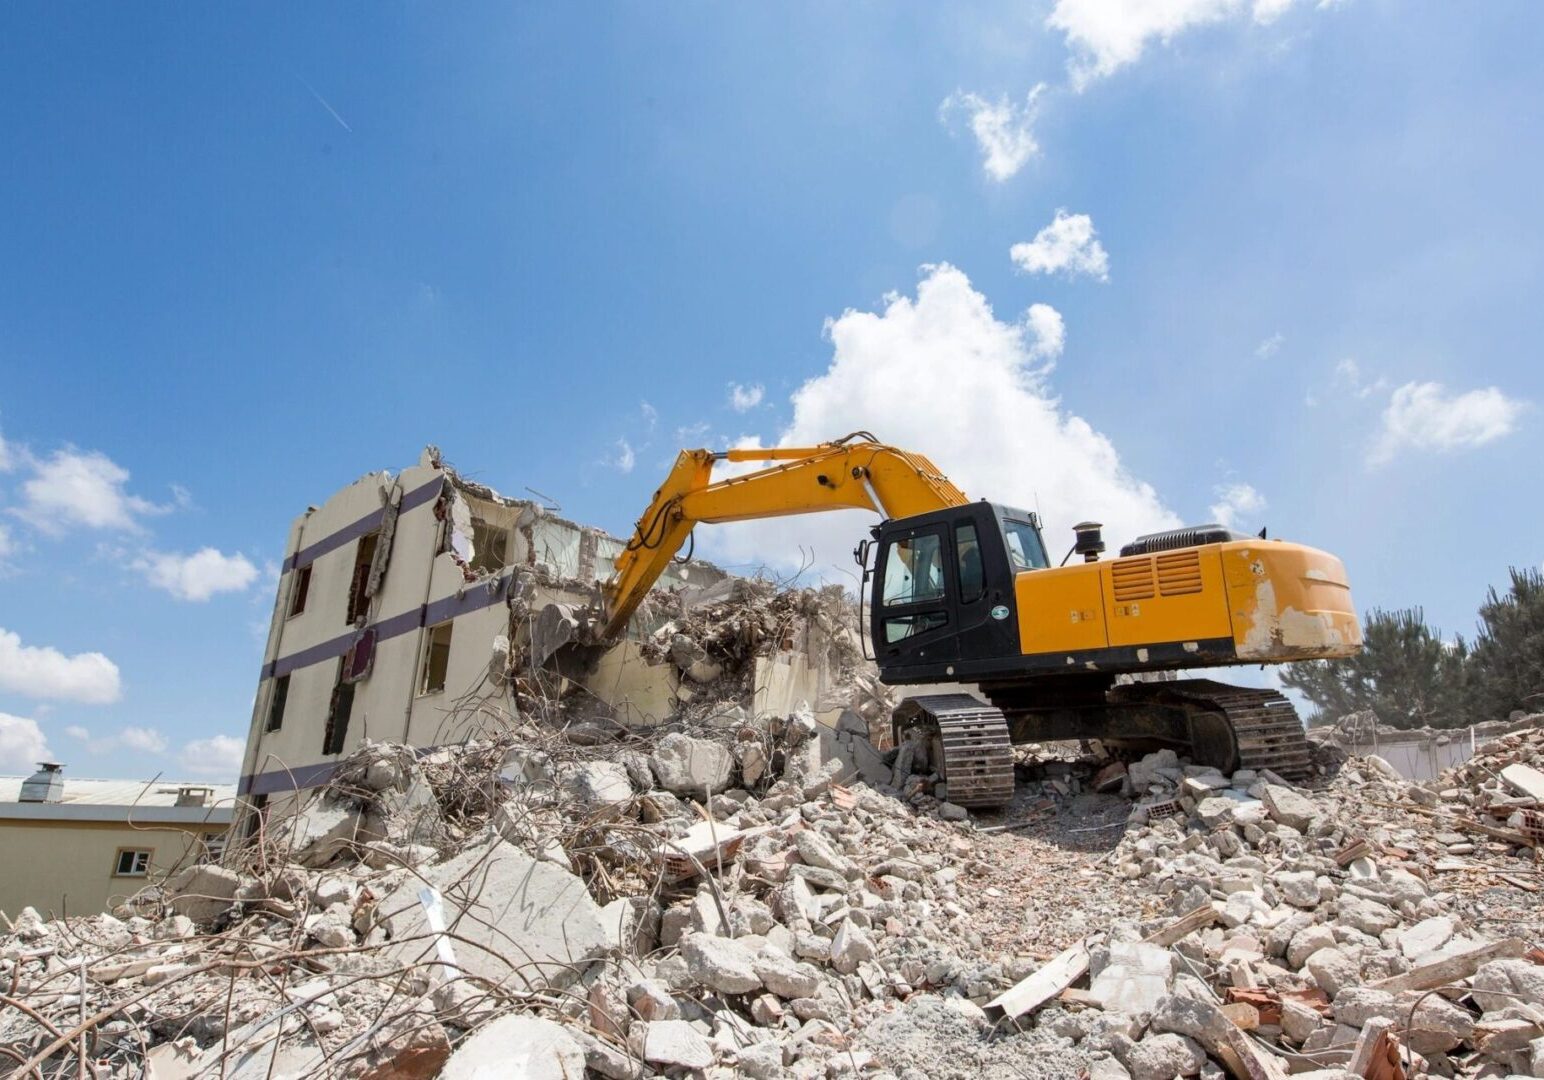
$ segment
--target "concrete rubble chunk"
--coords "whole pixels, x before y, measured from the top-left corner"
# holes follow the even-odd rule
[[[732,994],[748,993],[761,988],[763,984],[755,969],[755,954],[735,940],[702,933],[689,933],[681,940],[681,954],[692,977],[702,984],[720,992]]]
[[[167,883],[166,890],[171,896],[170,907],[176,913],[200,924],[206,924],[228,911],[241,884],[241,878],[236,871],[215,864],[199,864],[185,868]]]
[[[1090,997],[1099,1002],[1105,1011],[1132,1014],[1150,1014],[1168,992],[1172,966],[1168,949],[1143,942],[1115,942],[1110,945],[1108,962],[1093,980],[1089,992]]]
[[[1432,916],[1400,932],[1398,940],[1399,947],[1405,958],[1413,962],[1418,962],[1447,944],[1454,934],[1455,928],[1453,920],[1447,916]]]
[[[727,789],[734,765],[734,758],[729,749],[717,742],[672,732],[660,740],[650,758],[650,765],[660,785],[673,793],[706,797],[711,792],[719,792]]]
[[[1263,786],[1262,798],[1272,820],[1306,833],[1320,815],[1320,811],[1309,798],[1289,788],[1269,783]]]
[[[846,974],[855,973],[862,962],[873,959],[875,953],[873,943],[864,930],[849,919],[843,921],[831,942],[831,964],[839,972]]]
[[[582,974],[585,961],[601,955],[611,946],[598,909],[580,879],[550,862],[538,861],[502,839],[494,839],[422,871],[422,880],[412,877],[377,906],[394,942],[385,948],[390,959],[401,964],[434,959],[437,948],[419,895],[426,884],[439,891],[447,929],[458,935],[451,945],[460,971],[503,985],[529,990],[566,986]]]
[[[554,1021],[534,1016],[517,1014],[500,1018],[480,1028],[456,1048],[441,1073],[442,1080],[493,1080],[497,1078],[518,1076],[530,1080],[574,1080],[584,1075],[586,1056],[582,1047],[565,1026]]]
[[[771,948],[764,948],[754,959],[753,968],[756,975],[767,989],[787,1000],[814,996],[821,985],[821,980],[818,970],[808,963],[800,963]]]
[[[336,801],[315,799],[275,829],[278,842],[290,852],[290,857],[304,867],[323,867],[358,842],[371,838],[362,834],[362,816],[359,810]]]
[[[1198,1076],[1206,1062],[1206,1054],[1194,1040],[1179,1034],[1163,1033],[1150,1036],[1133,1045],[1128,1051],[1124,1062],[1133,1080],[1172,1080],[1176,1077]]]
[[[563,786],[581,806],[593,813],[615,816],[632,800],[634,794],[631,780],[624,764],[605,761],[592,761],[574,767],[563,779]]]
[[[643,1028],[640,1055],[651,1064],[689,1069],[708,1069],[715,1063],[716,1057],[712,1045],[685,1020],[642,1022],[633,1026]],[[631,1031],[628,1039],[633,1040]]]

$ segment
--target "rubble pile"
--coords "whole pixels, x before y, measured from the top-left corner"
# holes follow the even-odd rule
[[[1264,771],[1223,774],[1163,750],[1134,759],[1022,762],[1018,796],[1000,815],[971,815],[953,804],[921,741],[876,748],[856,712],[827,728],[807,708],[761,720],[720,708],[647,730],[583,731],[531,716],[473,744],[430,751],[366,743],[309,802],[266,821],[223,865],[195,865],[110,915],[47,921],[26,910],[0,941],[0,1060],[23,1075],[413,1078],[434,1076],[802,1078],[856,1076],[887,1080],[990,1076],[1163,1080],[1172,1077],[1506,1077],[1544,1074],[1544,880],[1526,815],[1537,809],[1538,730],[1506,736],[1465,767],[1425,784],[1409,784],[1378,758],[1354,758],[1310,790]],[[649,642],[691,679],[692,664],[721,667],[700,686],[735,680],[791,611],[813,619],[809,598],[746,603],[681,610]]]

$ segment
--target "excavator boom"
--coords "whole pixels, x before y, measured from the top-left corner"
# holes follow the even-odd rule
[[[879,443],[871,434],[858,432],[836,441],[806,448],[740,449],[718,452],[701,449],[681,451],[668,476],[637,523],[623,553],[615,560],[615,575],[607,586],[605,638],[613,639],[623,634],[632,615],[699,522],[720,523],[848,508],[873,510],[885,518],[904,517],[965,504],[968,498],[925,457]],[[775,462],[769,467],[715,481],[711,476],[714,464],[718,462]]]

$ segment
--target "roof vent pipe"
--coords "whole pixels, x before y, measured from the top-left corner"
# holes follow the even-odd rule
[[[52,762],[40,762],[39,771],[25,781],[21,786],[18,798],[19,802],[56,803],[62,801],[64,781],[62,775],[63,764]]]

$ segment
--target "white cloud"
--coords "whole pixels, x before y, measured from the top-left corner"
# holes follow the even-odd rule
[[[1253,523],[1244,521],[1241,516],[1259,515],[1267,506],[1267,500],[1248,483],[1230,483],[1217,486],[1213,491],[1218,500],[1208,508],[1214,521],[1230,529]]]
[[[1457,394],[1449,393],[1442,384],[1434,382],[1410,382],[1395,389],[1382,416],[1382,427],[1372,449],[1370,461],[1375,464],[1385,463],[1406,449],[1446,452],[1485,445],[1512,432],[1526,404],[1508,397],[1495,386]]]
[[[1108,257],[1098,238],[1090,216],[1086,214],[1070,214],[1064,209],[1058,209],[1051,223],[1038,232],[1033,241],[1016,243],[1010,249],[1010,259],[1023,270],[1033,273],[1064,273],[1069,277],[1085,274],[1103,281],[1108,281]]]
[[[8,528],[4,523],[0,523],[0,564],[16,552],[16,544]]]
[[[216,593],[244,591],[260,576],[257,567],[242,554],[225,555],[213,547],[205,547],[191,554],[146,552],[130,564],[153,585],[180,599],[198,602],[208,601]]]
[[[1028,346],[1027,355],[1035,359],[1053,361],[1062,354],[1065,346],[1065,326],[1063,318],[1055,308],[1043,303],[1035,303],[1026,311],[1025,322],[1034,339]]]
[[[1269,24],[1291,8],[1295,0],[1145,0],[1057,0],[1046,25],[1063,32],[1074,57],[1068,62],[1072,83],[1078,89],[1086,88],[1090,83],[1140,59],[1148,43],[1155,39],[1166,43],[1189,29],[1238,17],[1248,12],[1258,24]]]
[[[67,700],[87,704],[107,704],[117,701],[121,692],[119,670],[113,662],[97,651],[67,656],[54,648],[23,645],[18,634],[0,628],[0,688],[29,698]]]
[[[732,382],[729,386],[729,405],[735,411],[743,414],[758,406],[764,398],[764,387],[759,384],[747,386]]]
[[[658,421],[658,411],[647,399],[640,401],[640,412],[644,420],[647,431],[651,433],[656,429]]]
[[[1285,340],[1283,333],[1278,332],[1263,341],[1256,347],[1254,355],[1260,359],[1266,359],[1276,354]]]
[[[811,445],[863,428],[889,443],[927,456],[972,498],[985,497],[1044,513],[1055,558],[1071,544],[1071,524],[1089,518],[1104,521],[1110,538],[1118,543],[1139,533],[1180,524],[1151,487],[1126,472],[1112,443],[1083,419],[1063,408],[1048,384],[1043,359],[1054,309],[1018,322],[1002,321],[961,270],[944,265],[925,268],[915,298],[891,294],[881,312],[847,311],[826,325],[834,351],[828,370],[803,384],[791,397],[792,420],[774,439],[777,446]],[[841,581],[829,568],[851,569],[847,556],[874,516],[865,512],[832,512],[699,529],[697,541],[723,561],[741,566],[764,563],[783,571],[800,566],[802,549],[814,549],[815,572]]]
[[[9,472],[15,467],[16,456],[10,448],[2,433],[0,433],[0,474]]]
[[[1381,376],[1371,382],[1365,381],[1358,362],[1352,358],[1345,358],[1338,363],[1335,370],[1335,384],[1339,387],[1343,388],[1358,398],[1366,398],[1374,394],[1378,394],[1388,389],[1388,380]]]
[[[606,459],[605,464],[624,474],[631,473],[636,463],[636,454],[630,443],[624,438],[617,438],[616,443],[616,452],[613,456]]]
[[[179,762],[182,768],[195,775],[234,778],[240,770],[245,744],[241,739],[224,735],[217,735],[210,738],[190,741],[179,752]]]
[[[22,485],[23,505],[12,511],[45,533],[57,536],[74,524],[91,528],[139,531],[141,517],[165,512],[169,509],[127,492],[124,486],[130,477],[130,473],[102,453],[66,447],[45,459],[27,459],[32,475]]]
[[[64,730],[66,735],[72,739],[83,742],[90,742],[92,737],[89,729],[79,725],[68,725]]]
[[[51,760],[53,756],[41,729],[35,720],[0,712],[0,771],[32,773],[38,762]]]
[[[1045,90],[1043,82],[1032,89],[1021,106],[1015,105],[1006,94],[994,103],[974,93],[958,91],[943,101],[940,107],[940,117],[946,121],[952,112],[961,108],[968,113],[970,127],[981,150],[984,169],[993,180],[1001,182],[1010,178],[1039,153],[1039,145],[1033,133],[1033,126],[1038,114],[1038,100]]]
[[[134,726],[129,726],[122,729],[111,741],[115,744],[146,753],[157,754],[164,752],[168,745],[165,737],[156,729]]]

